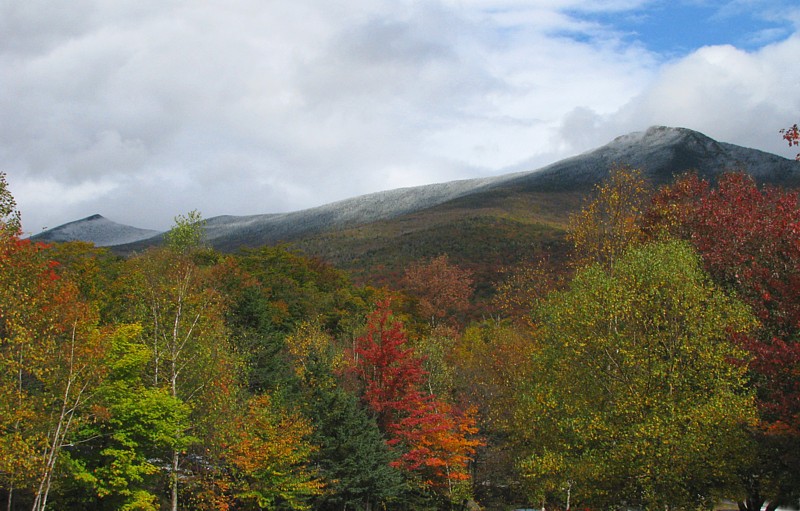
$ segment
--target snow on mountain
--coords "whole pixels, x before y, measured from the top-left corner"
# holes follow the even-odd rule
[[[451,200],[491,188],[510,179],[512,175],[464,180],[384,191],[351,198],[317,207],[290,213],[239,217],[230,216],[209,218],[206,227],[206,240],[213,246],[224,246],[232,244],[253,246],[263,244],[265,240],[274,241],[293,238],[325,229],[334,229],[357,224],[389,219],[408,213],[429,208]]]
[[[97,214],[86,218],[62,225],[31,237],[32,240],[54,242],[80,241],[93,242],[97,247],[119,245],[147,239],[159,234],[159,231],[138,228],[117,223],[107,219]]]
[[[690,170],[710,179],[725,171],[745,170],[759,181],[776,185],[800,187],[800,162],[756,150],[716,141],[701,133],[687,129],[656,126],[641,132],[632,133],[618,137],[605,146],[536,170],[488,178],[471,179],[377,192],[291,213],[242,216],[217,216],[206,221],[206,240],[211,246],[224,249],[273,243],[327,230],[343,228],[392,218],[433,207],[451,200],[501,188],[514,188],[518,190],[555,191],[587,190],[604,179],[615,165],[626,165],[640,169],[650,181],[657,185],[671,181],[675,175]],[[98,246],[121,245],[120,252],[129,252],[159,242],[159,233],[116,224],[97,215],[38,234],[39,239],[59,241],[78,239],[95,242]]]
[[[527,182],[534,185],[539,189],[562,189],[590,187],[605,178],[613,166],[624,165],[640,169],[653,184],[659,185],[669,182],[678,174],[691,170],[706,178],[712,179],[723,172],[734,171],[745,171],[758,181],[778,185],[792,187],[800,185],[800,166],[798,162],[765,152],[717,141],[701,133],[689,129],[654,126],[642,132],[636,132],[618,137],[606,145],[571,158],[565,159],[538,170],[525,173],[514,183]]]

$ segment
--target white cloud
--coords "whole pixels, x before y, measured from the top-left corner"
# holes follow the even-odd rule
[[[792,63],[800,51],[800,37],[795,36],[784,41],[767,46],[755,52],[746,52],[730,46],[704,47],[676,62],[666,65],[652,85],[617,113],[609,117],[606,125],[618,130],[638,129],[655,123],[676,126],[683,126],[698,130],[720,140],[787,155],[777,131],[795,122],[800,112],[800,69]]]
[[[0,159],[22,210],[24,224],[36,230],[99,212],[113,220],[149,228],[166,228],[176,214],[198,208],[204,215],[265,213],[298,209],[387,188],[486,175],[513,168],[532,168],[604,143],[621,133],[653,124],[685,125],[735,143],[780,149],[776,130],[797,120],[797,37],[748,53],[732,47],[707,47],[671,63],[611,27],[570,13],[640,13],[648,1],[443,0],[439,1],[383,0],[263,2],[259,0],[235,0],[217,5],[184,0],[96,2],[81,0],[62,5],[38,0],[0,0]]]

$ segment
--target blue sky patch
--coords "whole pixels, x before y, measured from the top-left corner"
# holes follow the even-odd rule
[[[661,1],[639,10],[610,13],[570,13],[577,18],[601,25],[629,42],[637,41],[649,50],[668,57],[681,57],[702,46],[730,44],[740,49],[754,50],[769,44],[783,40],[791,35],[794,29],[792,21],[787,18],[782,18],[772,2],[737,2]],[[576,39],[586,39],[585,34]]]

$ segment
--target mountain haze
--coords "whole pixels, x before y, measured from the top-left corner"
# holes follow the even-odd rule
[[[511,207],[511,203],[533,210],[546,210],[551,218],[543,223],[558,224],[578,205],[577,195],[584,194],[606,177],[613,166],[626,165],[640,169],[655,186],[668,182],[676,175],[692,169],[710,180],[724,171],[745,170],[760,182],[789,187],[800,186],[800,163],[773,154],[716,141],[696,131],[658,126],[619,137],[599,148],[536,170],[488,178],[471,179],[378,192],[292,213],[243,216],[220,216],[207,219],[206,240],[213,247],[225,251],[289,241],[299,241],[302,246],[308,240],[377,223],[387,225],[393,221],[423,216],[427,211],[434,215],[460,208],[474,209],[492,204],[494,208]],[[114,246],[119,253],[129,253],[160,242],[162,234],[113,223],[96,215],[35,235],[34,239],[48,241],[85,240],[104,246]],[[504,206],[502,201],[515,199]],[[526,201],[519,194],[526,194]]]

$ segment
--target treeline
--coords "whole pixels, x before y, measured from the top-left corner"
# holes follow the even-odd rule
[[[490,301],[476,308],[472,275],[443,256],[410,263],[394,289],[354,285],[346,273],[283,247],[264,247],[226,256],[202,246],[202,218],[194,212],[178,217],[163,246],[123,259],[85,243],[43,246],[20,238],[20,221],[4,176],[0,176],[0,494],[7,509],[218,509],[507,509],[510,505],[553,509],[588,508],[696,509],[732,498],[745,511],[798,503],[800,480],[800,210],[796,192],[760,187],[743,174],[729,174],[713,185],[689,174],[662,190],[650,190],[637,170],[616,169],[571,220],[569,239],[574,249],[567,265],[532,256],[530,263],[506,268]]]

